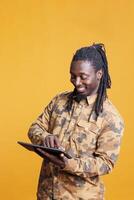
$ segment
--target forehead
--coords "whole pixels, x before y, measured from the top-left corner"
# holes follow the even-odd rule
[[[72,62],[70,69],[70,73],[76,74],[81,73],[85,74],[89,74],[95,71],[95,69],[91,62],[90,61],[86,61],[78,60],[80,61],[76,61]]]

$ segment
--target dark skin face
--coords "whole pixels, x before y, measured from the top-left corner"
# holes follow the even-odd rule
[[[95,68],[90,61],[86,61],[81,60],[72,62],[70,70],[71,77],[70,80],[71,82],[74,86],[78,93],[79,94],[84,96],[88,96],[91,95],[96,94],[99,86],[102,75],[102,70],[100,70],[96,71]]]
[[[95,68],[90,61],[76,61],[72,63],[70,70],[71,77],[71,81],[78,93],[78,95],[85,96],[96,94],[99,86],[102,75],[102,70],[100,70],[96,71]],[[43,158],[45,158],[49,159],[49,161],[62,168],[63,168],[67,165],[68,161],[68,159],[62,154],[58,157],[43,151],[40,149],[36,150],[41,153]],[[55,136],[51,134],[51,135],[46,136],[46,137],[43,142],[44,144],[44,146],[54,148],[61,148],[61,145],[59,139]]]

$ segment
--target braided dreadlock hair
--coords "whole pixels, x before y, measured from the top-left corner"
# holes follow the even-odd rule
[[[96,116],[96,120],[99,115],[99,113],[103,111],[103,103],[107,96],[107,92],[106,90],[107,88],[111,88],[111,79],[108,70],[108,63],[106,55],[106,52],[104,44],[100,43],[95,44],[94,42],[93,45],[92,45],[88,47],[83,47],[77,50],[72,59],[71,64],[71,66],[74,61],[84,60],[82,61],[90,61],[93,67],[94,65],[96,72],[101,69],[103,72],[103,73],[99,86],[97,93],[97,97],[93,106],[92,112],[95,111]],[[76,91],[74,88],[74,90],[70,95],[67,104],[67,109],[68,111],[71,109],[73,101],[73,98],[74,100],[76,95]]]

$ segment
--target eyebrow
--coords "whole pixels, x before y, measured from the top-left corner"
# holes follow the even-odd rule
[[[80,75],[88,75],[86,76],[90,75],[83,72],[81,72]],[[71,74],[75,75],[71,70],[70,73]]]

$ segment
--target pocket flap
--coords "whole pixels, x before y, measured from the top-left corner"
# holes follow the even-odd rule
[[[99,131],[99,127],[93,122],[89,122],[82,120],[80,120],[77,122],[78,126],[83,127],[85,131],[90,131],[97,134]]]

